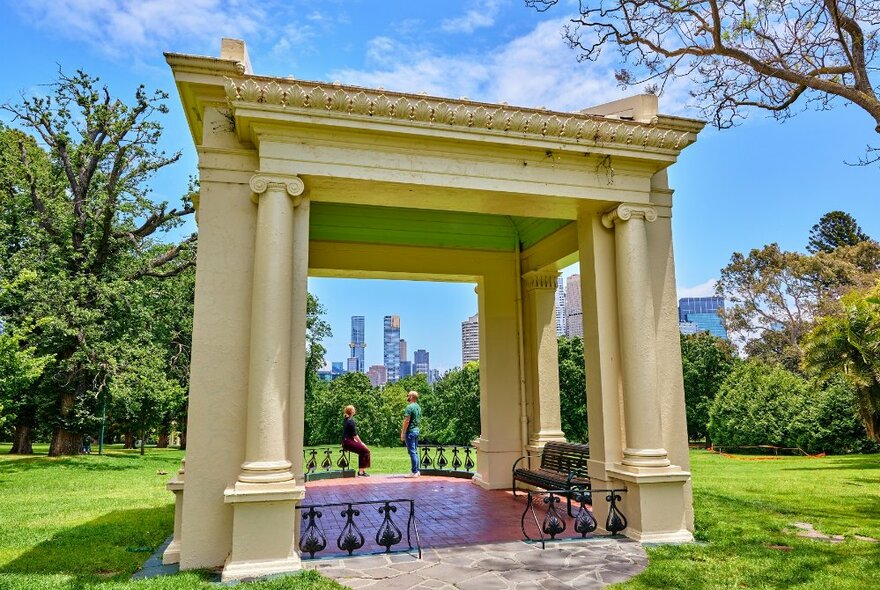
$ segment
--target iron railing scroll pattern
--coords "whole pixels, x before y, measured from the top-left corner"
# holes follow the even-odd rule
[[[330,447],[305,449],[303,452],[304,458],[304,469],[306,482],[321,479],[326,479],[348,477],[355,477],[355,471],[352,465],[350,451],[341,448],[335,449]],[[334,458],[334,452],[339,454]]]
[[[389,499],[381,500],[300,506],[302,522],[299,547],[303,559],[313,559],[320,556],[337,557],[341,555],[390,553],[417,551],[420,560],[422,556],[419,532],[415,512],[415,501],[411,499]],[[336,550],[323,554],[328,548],[328,539],[336,534]],[[364,532],[376,531],[369,540]],[[406,525],[405,534],[401,524],[405,519]]]
[[[618,506],[626,489],[591,490],[587,489],[573,489],[571,490],[539,490],[529,491],[526,505],[521,518],[521,529],[526,541],[539,541],[543,549],[548,541],[552,541],[563,535],[571,526],[574,533],[584,538],[598,529],[598,523],[591,509],[595,498],[603,498],[609,505],[604,529],[615,536],[627,527],[627,519]],[[572,522],[568,521],[564,511],[560,511],[558,505],[563,498],[577,506],[579,510],[571,516]],[[527,531],[527,521],[530,514],[539,538],[532,538]],[[543,509],[544,514],[541,519],[538,513]]]
[[[468,478],[473,477],[475,466],[475,451],[470,445],[445,445],[428,443],[424,444],[419,443],[420,463],[420,473],[427,475],[438,475]]]

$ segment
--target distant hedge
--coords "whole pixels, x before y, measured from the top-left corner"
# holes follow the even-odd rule
[[[757,360],[749,360],[738,364],[724,381],[710,408],[708,430],[714,445],[726,446],[770,445],[784,447],[799,447],[810,453],[824,452],[831,454],[877,451],[879,446],[869,440],[856,414],[855,394],[842,380],[832,381],[825,389],[816,387],[803,378],[779,366],[771,366]]]

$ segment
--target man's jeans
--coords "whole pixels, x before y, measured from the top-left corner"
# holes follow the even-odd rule
[[[405,438],[406,445],[411,461],[411,470],[413,474],[419,472],[419,457],[417,448],[419,433],[418,429],[413,431],[407,432]]]

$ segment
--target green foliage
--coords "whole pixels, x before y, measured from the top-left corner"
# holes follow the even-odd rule
[[[823,252],[830,253],[842,246],[852,246],[870,239],[868,235],[864,233],[856,221],[850,214],[839,210],[829,212],[823,215],[817,224],[811,227],[807,249],[810,253]]]
[[[847,382],[841,373],[826,383],[824,388],[812,390],[807,403],[798,419],[798,446],[810,453],[844,454],[880,452],[880,444],[870,440],[858,415],[858,402],[856,390]]]
[[[824,388],[819,388],[807,380],[779,366],[771,366],[758,361],[750,360],[737,363],[722,385],[710,409],[709,433],[714,444],[735,446],[768,445],[787,447],[799,447],[809,453],[838,453],[871,452],[880,450],[880,446],[868,439],[865,429],[858,419],[858,403],[855,389],[839,374],[829,379]]]
[[[578,337],[568,338],[561,335],[558,340],[559,376],[561,423],[562,429],[568,441],[582,443],[588,442],[588,434],[586,396],[585,369],[582,339]]]
[[[700,440],[708,437],[709,410],[723,382],[732,370],[736,360],[736,351],[730,343],[707,332],[690,335],[681,335],[681,348],[688,435],[691,440]]]
[[[20,337],[7,333],[1,333],[0,338],[0,426],[8,416],[15,421],[15,413],[17,408],[26,402],[32,386],[42,375],[51,358],[47,355],[38,356],[34,347],[22,347],[22,342]]]
[[[306,406],[306,421],[309,426],[307,441],[308,445],[340,444],[342,433],[343,409],[348,405],[355,405],[358,435],[366,445],[393,446],[399,443],[399,434],[406,402],[406,390],[402,383],[390,384],[381,390],[372,386],[367,375],[357,372],[344,374],[328,384],[321,382]]]
[[[876,291],[866,294],[853,292],[842,299],[840,314],[822,318],[806,338],[805,347],[804,366],[809,373],[821,381],[828,381],[840,375],[857,393],[857,403],[859,414],[869,436],[880,443],[880,306],[871,301],[879,295]]]
[[[50,455],[78,453],[82,432],[91,427],[96,399],[116,367],[125,364],[124,353],[132,340],[139,344],[159,311],[143,297],[155,287],[150,284],[190,271],[195,261],[195,234],[178,243],[169,241],[165,232],[178,227],[194,212],[192,201],[196,188],[191,186],[182,197],[180,208],[169,208],[168,203],[154,201],[147,184],[154,173],[177,160],[180,154],[167,155],[158,148],[162,128],[154,115],[167,113],[165,92],[148,93],[140,86],[129,103],[112,96],[108,89],[81,71],[72,76],[61,75],[47,94],[24,99],[18,104],[3,105],[22,129],[0,128],[0,166],[3,172],[0,215],[0,246],[6,254],[0,272],[0,316],[41,355],[51,355],[55,360],[34,389],[40,397],[16,417],[35,427],[37,420],[54,430]],[[153,342],[161,350],[171,343]]]
[[[480,435],[480,376],[478,363],[471,362],[460,368],[455,368],[445,373],[434,385],[433,393],[420,398],[419,402],[423,409],[423,418],[422,439],[443,444],[467,444]]]
[[[720,445],[770,445],[786,447],[796,446],[801,441],[797,418],[804,409],[808,388],[805,380],[779,366],[770,366],[758,361],[749,360],[738,364],[724,381],[710,408],[708,429],[713,443]]]

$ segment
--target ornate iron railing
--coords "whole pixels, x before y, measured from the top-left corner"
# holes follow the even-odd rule
[[[355,477],[355,472],[351,462],[351,452],[344,449],[328,447],[324,448],[304,449],[304,469],[306,481],[330,478],[349,477]],[[334,457],[334,452],[338,452],[338,456]]]
[[[597,497],[609,503],[604,529],[614,535],[627,528],[627,520],[616,504],[622,500],[620,493],[625,493],[626,489],[575,489],[571,490],[542,490],[528,491],[527,503],[521,519],[521,528],[526,541],[539,541],[544,549],[548,536],[551,541],[564,534],[571,527],[569,536],[579,535],[584,538],[598,528],[598,523],[590,508]],[[576,513],[566,516],[566,510],[560,510],[557,506],[563,498],[570,501],[578,508]],[[530,512],[540,539],[531,538],[527,531],[526,520]],[[536,509],[537,504],[545,505],[546,509],[543,518],[539,519]]]
[[[420,458],[420,473],[427,475],[440,475],[469,478],[473,477],[476,464],[475,450],[469,445],[444,445],[428,443],[420,443],[418,447]]]
[[[415,502],[411,498],[298,506],[302,519],[299,546],[303,559],[313,559],[328,548],[328,538],[336,537],[337,552],[330,552],[320,556],[353,555],[356,551],[365,554],[411,552],[417,549],[419,560],[422,556],[418,527],[415,512]],[[406,523],[405,541],[407,547],[393,548],[404,543],[404,532],[399,524],[405,519]],[[376,533],[369,538],[364,534],[364,530]]]

